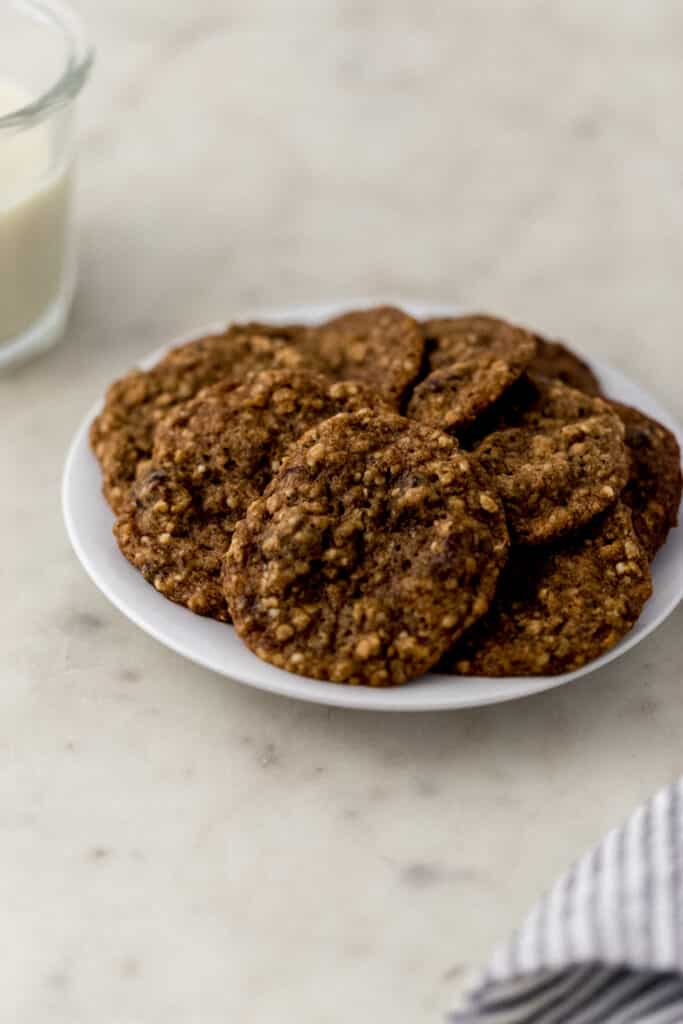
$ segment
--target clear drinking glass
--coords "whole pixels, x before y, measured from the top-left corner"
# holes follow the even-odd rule
[[[75,155],[75,101],[89,73],[93,56],[79,18],[59,0],[0,0],[0,369],[56,344],[63,332],[74,292],[76,273],[73,196]]]

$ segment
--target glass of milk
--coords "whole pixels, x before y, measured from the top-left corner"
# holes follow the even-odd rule
[[[57,0],[0,0],[0,369],[54,345],[62,335],[73,296],[76,274],[73,197],[75,154],[75,101],[88,76],[93,56],[80,21],[70,9]]]

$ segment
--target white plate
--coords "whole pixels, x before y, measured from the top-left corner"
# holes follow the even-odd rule
[[[240,641],[232,627],[197,616],[163,598],[120,554],[112,535],[113,516],[101,494],[100,471],[88,443],[89,425],[102,404],[100,399],[86,417],[72,443],[65,465],[62,493],[65,522],[74,550],[93,581],[117,608],[141,628],[174,651],[207,668],[251,686],[300,699],[336,706],[382,710],[416,711],[477,706],[523,697],[565,684],[595,670],[622,655],[655,629],[674,609],[683,595],[683,530],[673,530],[653,565],[654,593],[632,631],[609,652],[579,670],[557,676],[509,678],[463,678],[433,673],[397,688],[377,689],[319,682],[275,668],[257,658]],[[652,397],[614,368],[590,360],[607,393],[654,416],[674,431],[683,447],[683,436],[679,427]],[[315,321],[340,311],[340,306],[293,308],[252,314],[251,318],[274,322]],[[454,313],[453,306],[426,307],[406,302],[402,305],[419,317]],[[169,345],[148,356],[141,365],[150,367]],[[211,325],[191,338],[223,326]],[[186,337],[169,343],[175,345],[190,339]]]

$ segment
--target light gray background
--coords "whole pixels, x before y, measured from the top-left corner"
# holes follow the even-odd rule
[[[60,350],[0,380],[0,553],[2,672],[0,695],[0,1018],[20,1024],[264,1024],[424,1023],[442,1020],[465,976],[563,867],[642,797],[681,770],[681,612],[627,658],[576,685],[529,701],[472,712],[403,717],[331,711],[258,694],[183,663],[125,621],[89,584],[69,548],[60,519],[58,491],[63,456],[80,417],[109,380],[167,337],[248,307],[356,296],[454,300],[523,319],[615,362],[683,416],[681,327],[683,10],[677,2],[480,2],[324,0],[221,3],[201,0],[80,0],[99,50],[96,73],[84,99],[81,181],[82,278],[69,334]]]

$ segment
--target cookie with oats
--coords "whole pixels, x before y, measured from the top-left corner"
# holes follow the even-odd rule
[[[299,335],[295,342],[308,358],[319,360],[326,373],[337,379],[348,379],[362,381],[388,403],[397,409],[408,389],[417,378],[421,368],[424,344],[419,324],[409,315],[394,307],[383,306],[364,310],[353,311],[334,318]]]
[[[224,587],[233,621],[242,640],[261,658],[281,668],[326,681],[379,686],[402,683],[425,672],[488,607],[509,546],[503,510],[487,478],[448,435],[396,415],[364,411],[335,417],[310,430],[294,445],[261,498],[253,503],[235,530],[225,564]]]
[[[107,392],[104,407],[91,426],[90,437],[91,445],[102,469],[104,495],[115,512],[121,510],[130,486],[134,481],[138,464],[150,457],[156,424],[174,406],[191,398],[202,388],[228,377],[239,383],[247,373],[267,368],[310,366],[313,359],[274,333],[270,336],[233,326],[225,332],[192,341],[170,351],[162,360],[149,370],[134,370],[112,384]]]
[[[124,555],[163,596],[200,614],[223,620],[229,619],[220,581],[221,563],[236,525],[276,472],[289,445],[310,427],[338,413],[367,408],[378,410],[386,408],[380,399],[358,382],[335,382],[308,370],[275,370],[258,373],[238,387],[229,379],[206,389],[190,401],[177,406],[158,424],[151,458],[142,468],[114,528],[115,536]]]
[[[482,354],[467,360],[450,364],[433,371],[415,387],[406,410],[407,416],[443,430],[457,434],[476,420],[509,385],[515,378],[510,373],[509,364],[491,354]]]
[[[628,481],[621,498],[632,510],[635,529],[651,561],[665,541],[670,530],[677,525],[682,487],[680,448],[674,434],[660,423],[637,409],[614,401],[609,401],[626,428],[625,441],[630,457],[631,467]]]
[[[536,342],[530,333],[504,321],[483,315],[429,320],[422,325],[425,338],[427,375],[415,388],[407,407],[407,416],[456,434],[472,423],[488,408],[520,377],[534,355]]]
[[[614,503],[628,480],[629,460],[624,441],[624,425],[606,401],[577,391],[561,383],[528,374],[523,381],[523,391],[517,388],[514,402],[510,402],[500,422],[507,425],[487,436],[474,450],[475,457],[492,477],[504,504],[511,533],[517,543],[532,544],[545,543],[580,527]]]
[[[513,550],[503,573],[490,611],[469,631],[442,662],[443,670],[469,676],[530,676],[559,674],[576,669],[608,651],[633,627],[652,591],[648,559],[633,526],[631,511],[620,501],[583,530],[551,546]]]
[[[588,364],[563,343],[556,341],[549,341],[536,335],[537,350],[530,366],[532,372],[545,376],[551,379],[557,379],[569,386],[590,395],[601,395],[601,389],[599,380]]]
[[[536,339],[530,332],[523,328],[498,318],[483,314],[474,314],[465,316],[430,319],[422,323],[422,331],[425,338],[426,356],[430,372],[455,363],[459,363],[484,354],[492,355],[508,365],[515,378],[519,376],[530,363],[536,352]]]

